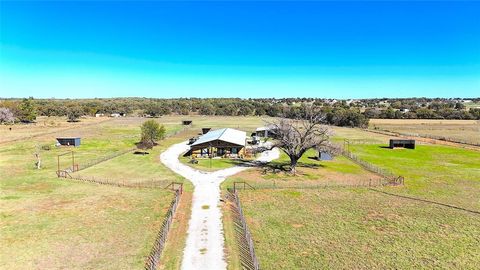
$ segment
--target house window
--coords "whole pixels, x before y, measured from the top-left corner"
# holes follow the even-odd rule
[[[238,153],[238,149],[236,148],[231,148],[231,153],[233,154],[237,154]]]

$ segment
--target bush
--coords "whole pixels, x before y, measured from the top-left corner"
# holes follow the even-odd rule
[[[51,145],[47,144],[43,145],[42,144],[41,149],[47,151],[51,150]]]

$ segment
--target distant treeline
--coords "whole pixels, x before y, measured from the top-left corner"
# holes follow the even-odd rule
[[[315,106],[325,113],[329,124],[341,126],[362,127],[368,126],[368,118],[381,118],[398,119],[402,118],[415,119],[480,119],[480,109],[466,109],[465,100],[459,99],[435,99],[423,98],[401,99],[377,99],[343,100],[304,98],[266,99],[214,98],[201,99],[197,98],[162,99],[142,98],[81,99],[30,99],[6,99],[0,100],[0,122],[9,122],[13,119],[18,121],[27,122],[34,121],[37,115],[46,116],[66,116],[72,121],[76,121],[80,116],[87,115],[120,113],[121,114],[154,117],[171,114],[186,115],[190,114],[236,116],[248,116],[248,115],[296,118],[302,118],[308,106]],[[472,98],[469,102],[480,103],[480,98]],[[13,114],[9,118],[1,116],[9,113]]]

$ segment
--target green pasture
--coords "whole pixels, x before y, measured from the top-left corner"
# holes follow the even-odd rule
[[[255,243],[255,249],[262,269],[475,269],[480,259],[480,215],[386,195],[365,189],[330,188],[314,190],[273,190],[241,191],[240,195],[244,212]],[[230,253],[230,260],[238,260],[238,253]],[[232,243],[233,234],[227,234],[227,243]]]
[[[422,201],[415,198],[452,205],[469,210],[480,211],[480,152],[440,145],[418,144],[416,150],[386,148],[389,137],[356,129],[334,128],[336,133],[333,141],[343,143],[345,138],[359,143],[350,143],[350,150],[363,159],[375,165],[405,177],[405,186],[369,189],[361,188],[286,189],[280,190],[248,190],[240,192],[243,209],[255,243],[255,247],[262,269],[475,269],[480,257],[480,215],[471,212]],[[243,172],[228,179],[224,187],[233,181],[260,183],[269,179],[277,181],[308,181],[312,174],[318,178],[328,172],[338,177],[345,176],[339,172],[352,172],[346,177],[350,178],[366,172],[362,168],[342,157],[336,157],[334,161],[319,162],[308,158],[313,153],[309,152],[300,162],[299,170],[307,172],[296,177],[292,176]],[[226,239],[230,269],[239,269],[238,249],[231,246],[235,241],[231,219],[224,222]],[[283,154],[279,159],[271,163],[283,166],[289,161]],[[414,198],[401,198],[395,194]],[[374,190],[387,192],[392,195],[381,193]]]
[[[342,185],[363,182],[367,182],[371,179],[377,179],[381,177],[365,170],[361,166],[342,156],[336,156],[331,160],[316,160],[318,154],[316,150],[311,149],[304,154],[297,164],[297,172],[295,175],[289,172],[290,164],[290,158],[282,151],[280,151],[280,157],[260,168],[254,168],[230,177],[222,183],[222,188],[225,189],[232,186],[234,182],[245,182],[258,187],[271,185],[282,186],[315,186],[328,185]]]
[[[382,145],[351,145],[350,150],[363,159],[380,167],[387,169],[397,175],[405,176],[405,188],[385,188],[394,192],[416,196],[480,211],[480,171],[480,152],[476,151],[446,146],[436,145],[417,145],[416,149],[393,149],[386,148]]]

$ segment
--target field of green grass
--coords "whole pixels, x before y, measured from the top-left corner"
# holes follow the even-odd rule
[[[187,131],[165,139],[152,149],[147,151],[148,154],[135,154],[133,151],[101,163],[101,165],[94,166],[80,171],[72,175],[96,177],[94,178],[108,180],[112,182],[137,183],[168,182],[181,182],[191,188],[190,182],[186,181],[179,175],[171,172],[168,168],[163,165],[160,160],[160,153],[173,144],[182,142],[193,132]]]
[[[81,121],[76,129],[44,130],[47,134],[0,145],[0,243],[0,268],[11,269],[128,269],[142,268],[173,196],[172,192],[160,189],[135,189],[98,185],[57,178],[55,172],[57,168],[57,154],[74,150],[76,163],[82,163],[134,147],[140,136],[140,125],[146,119],[136,118],[120,118],[92,125],[83,126]],[[127,154],[110,160],[92,167],[82,172],[102,175],[128,176],[129,179],[145,179],[180,180],[174,173],[163,167],[158,160],[158,154],[170,143],[187,139],[189,134],[180,134],[168,139],[152,150],[150,155],[140,156]],[[76,148],[54,148],[55,138],[61,136],[80,136],[83,140],[81,146]],[[42,169],[36,170],[34,154],[41,145],[52,145],[52,150],[40,150]],[[176,121],[162,123],[162,119],[156,119],[167,127],[168,134],[180,130],[180,117]],[[61,159],[61,168],[69,167],[72,161],[67,156]]]
[[[405,177],[405,187],[401,189],[394,189],[396,193],[408,194],[441,202],[455,205],[475,210],[480,211],[480,171],[480,152],[476,151],[446,146],[434,145],[418,145],[415,150],[405,149],[392,149],[380,147],[383,145],[352,145],[349,149],[363,159],[376,165],[389,170],[397,175],[401,175]]]
[[[289,157],[281,150],[279,158],[269,163],[269,165],[262,168],[253,168],[230,177],[222,183],[222,188],[225,189],[233,186],[233,182],[246,182],[254,187],[266,187],[274,185],[278,187],[287,186],[311,186],[334,185],[344,185],[367,182],[371,179],[376,180],[380,179],[379,176],[364,170],[362,167],[342,156],[336,156],[333,160],[327,161],[319,161],[314,159],[318,153],[314,150],[308,150],[298,163],[296,176],[289,172]]]
[[[262,269],[443,269],[475,269],[480,258],[480,217],[474,214],[409,200],[388,196],[364,189],[350,189],[331,188],[315,190],[271,190],[267,192],[261,190],[240,192],[243,207],[255,244],[255,249]]]

